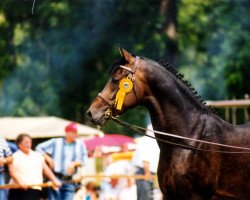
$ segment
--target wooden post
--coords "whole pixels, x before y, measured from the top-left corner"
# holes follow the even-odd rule
[[[232,109],[232,123],[236,125],[237,124],[237,120],[236,117],[237,119],[236,114],[236,109],[234,106]]]
[[[229,107],[225,107],[225,120],[228,122],[230,122],[230,111]]]
[[[245,122],[249,122],[250,118],[250,114],[249,110],[250,106],[250,100],[248,96],[245,96],[245,99],[241,99],[237,100],[235,99],[231,100],[215,101],[207,101],[207,104],[215,108],[225,109],[225,120],[232,123],[232,124],[236,124],[237,122],[237,109],[243,109],[244,114],[244,118]]]

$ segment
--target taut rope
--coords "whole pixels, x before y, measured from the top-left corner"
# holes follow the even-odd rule
[[[123,126],[131,130],[139,133],[156,140],[162,142],[172,145],[181,147],[186,148],[192,150],[196,150],[203,151],[220,153],[235,154],[250,154],[250,148],[244,147],[240,147],[231,145],[227,145],[218,143],[201,140],[190,138],[173,134],[157,131],[148,129],[134,125],[124,122],[123,122],[117,118],[111,115],[112,116],[109,116],[112,120],[118,124]],[[215,150],[200,148],[195,147],[191,145],[185,144],[181,144],[168,141],[148,135],[144,132],[142,131],[148,131],[153,132],[158,134],[167,136],[180,139],[198,142],[201,143],[209,144],[211,145],[224,147],[229,148],[244,150],[247,150],[245,151],[227,151]]]

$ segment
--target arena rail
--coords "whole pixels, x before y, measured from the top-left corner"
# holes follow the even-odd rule
[[[81,183],[81,181],[85,178],[94,178],[98,180],[106,179],[109,178],[118,179],[122,178],[133,179],[143,179],[147,180],[151,179],[155,179],[158,177],[155,175],[114,175],[110,176],[104,175],[84,175],[79,178],[66,181],[63,182],[63,184],[72,183]],[[32,188],[36,186],[43,187],[43,188],[52,187],[53,189],[53,187],[57,188],[56,187],[53,183],[54,182],[49,181],[41,184],[23,185],[23,186],[16,184],[12,184],[0,185],[0,190],[3,189],[13,189],[28,188]]]

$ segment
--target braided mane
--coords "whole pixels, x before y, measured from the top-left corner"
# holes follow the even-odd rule
[[[165,68],[170,72],[178,79],[187,86],[196,98],[201,104],[202,105],[206,108],[213,112],[214,114],[218,115],[218,114],[211,106],[207,106],[205,101],[192,86],[188,81],[183,79],[184,77],[184,75],[179,73],[176,69],[167,63],[163,60],[160,60],[158,63],[159,65],[164,67]]]

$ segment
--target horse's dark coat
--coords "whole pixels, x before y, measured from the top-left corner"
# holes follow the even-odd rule
[[[196,94],[175,70],[168,66],[167,69],[160,64],[146,58],[142,58],[139,62],[135,76],[135,90],[126,96],[121,114],[130,108],[132,108],[138,104],[145,106],[149,111],[152,123],[155,130],[171,133],[187,137],[230,145],[246,147],[250,147],[250,123],[236,126],[225,122],[207,107],[203,103],[195,94]],[[215,200],[232,199],[246,200],[250,199],[250,154],[227,154],[212,152],[205,152],[177,147],[158,142],[161,151],[158,169],[158,179],[161,190],[165,199],[172,200],[194,200],[211,199]],[[103,116],[109,105],[99,98],[96,98],[87,112],[88,116],[93,123],[103,125],[106,121]],[[102,93],[108,99],[113,100],[118,89],[117,80],[120,80],[126,76],[128,72],[119,67],[112,71],[112,77],[105,87]],[[122,64],[131,68],[134,62],[135,58],[125,50],[121,49],[123,57],[117,64]],[[234,151],[231,149],[194,142],[186,141],[185,144],[191,145],[200,148],[225,151]],[[179,143],[183,141],[156,134],[156,137]]]

